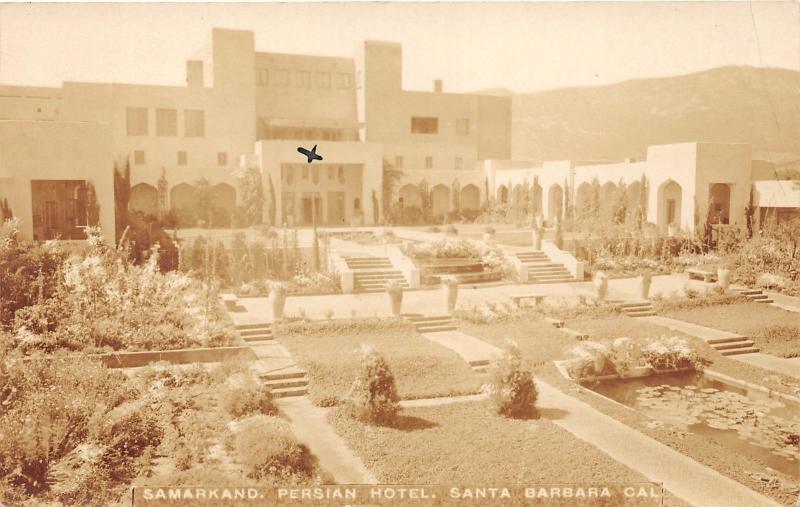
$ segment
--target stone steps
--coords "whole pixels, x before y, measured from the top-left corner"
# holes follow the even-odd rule
[[[588,334],[584,333],[584,332],[565,327],[561,327],[560,330],[566,334],[573,337],[579,341],[584,341],[589,338]]]
[[[260,378],[264,385],[270,388],[273,397],[278,398],[300,396],[307,394],[308,388],[308,381],[306,372],[303,370],[293,370],[287,371],[280,371],[261,374]]]
[[[753,302],[768,304],[775,302],[768,295],[764,294],[762,290],[756,289],[734,289],[734,291],[746,297]]]
[[[262,344],[266,342],[272,342],[274,338],[272,333],[271,324],[267,323],[261,324],[248,324],[235,326],[236,329],[241,339],[248,344]]]
[[[748,348],[743,348],[721,351],[721,354],[725,356],[737,355],[755,353],[761,352],[759,348],[751,347],[746,347]]]
[[[419,333],[450,331],[458,329],[455,322],[451,315],[431,315],[427,316],[421,315],[407,315],[405,318],[411,322]]]
[[[629,302],[625,302],[617,305],[624,314],[630,317],[643,317],[657,315],[650,301],[631,301]]]
[[[473,360],[468,362],[473,371],[477,373],[486,373],[492,367],[492,362],[487,359],[482,360]]]

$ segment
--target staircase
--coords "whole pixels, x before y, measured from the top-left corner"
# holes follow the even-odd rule
[[[734,291],[746,297],[751,301],[759,303],[772,303],[774,302],[768,295],[764,294],[762,290],[754,289],[734,289]]]
[[[656,315],[656,313],[650,301],[642,300],[644,301],[634,301],[622,303],[618,305],[622,313],[630,317],[643,317]]]
[[[456,330],[457,328],[454,319],[448,314],[433,315],[409,314],[404,317],[415,325],[416,330],[420,333],[424,333]]]
[[[516,256],[527,269],[529,283],[559,283],[576,281],[572,275],[563,265],[552,262],[544,252],[539,251],[516,252]]]
[[[735,336],[737,337],[717,338],[710,338],[705,341],[713,348],[725,356],[754,353],[760,352],[759,348],[754,347],[754,342],[743,336]]]
[[[308,381],[306,371],[292,368],[288,370],[263,373],[259,376],[263,384],[269,388],[273,397],[278,398],[300,396],[307,394]]]
[[[248,324],[236,325],[235,327],[241,339],[249,345],[257,345],[269,342],[273,342],[273,335],[270,323],[262,323],[260,324]]]
[[[392,265],[388,258],[384,257],[344,257],[347,265],[354,273],[354,290],[357,292],[381,292],[385,290],[386,286],[389,281],[397,281],[404,289],[409,287],[401,271],[393,269]]]

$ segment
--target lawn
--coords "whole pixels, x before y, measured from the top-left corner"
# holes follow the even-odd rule
[[[740,334],[751,338],[762,352],[783,357],[800,357],[800,314],[758,303],[742,303],[671,311],[664,314],[666,316],[706,326]]]
[[[497,415],[488,401],[481,401],[402,409],[399,421],[392,427],[369,426],[348,417],[344,411],[333,409],[328,420],[381,483],[396,484],[452,484],[472,487],[494,485],[510,486],[520,484],[611,484],[648,482],[645,477],[614,460],[591,445],[575,437],[546,418],[527,420],[509,419]],[[670,505],[682,504],[671,497]]]
[[[326,406],[334,405],[346,394],[360,367],[360,347],[365,344],[373,346],[384,355],[395,377],[399,394],[404,399],[428,398],[478,392],[482,383],[479,376],[455,353],[420,336],[410,325],[399,325],[382,328],[327,331],[311,329],[301,334],[277,336],[280,342],[289,349],[293,357],[307,370],[309,379],[309,393],[315,404]]]

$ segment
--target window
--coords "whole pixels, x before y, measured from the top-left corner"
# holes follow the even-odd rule
[[[289,84],[289,72],[286,70],[274,70],[270,72],[272,75],[271,77],[274,84],[279,87],[287,87]]]
[[[144,136],[148,135],[148,110],[145,108],[138,108],[130,107],[126,109],[127,131],[127,135],[132,136]]]
[[[312,178],[313,182],[315,185],[319,183],[319,168],[318,166],[314,166],[313,168],[312,166]]]
[[[360,199],[358,198],[354,198],[353,205],[354,210],[360,210]]]
[[[173,109],[156,109],[156,136],[177,136],[177,110]]]
[[[141,150],[135,150],[133,153],[133,160],[135,165],[144,165],[145,163],[145,151]]]
[[[302,179],[307,181],[309,174],[308,166],[303,166],[302,171]]]
[[[263,86],[269,86],[269,73],[268,69],[256,69],[256,81],[258,85]]]
[[[331,74],[328,72],[316,72],[316,87],[321,88],[330,88],[331,84]]]
[[[282,166],[282,169],[284,173],[284,178],[287,184],[291,185],[293,182],[293,166]]]
[[[296,71],[296,86],[300,88],[310,88],[311,82],[311,73],[307,71]]]
[[[186,166],[188,158],[187,153],[186,151],[178,151],[177,154],[177,164],[180,166]]]
[[[220,166],[227,166],[228,162],[227,157],[227,152],[218,152],[217,155],[217,165]]]
[[[184,110],[185,132],[185,137],[204,137],[204,110]]]
[[[335,169],[333,166],[329,166],[328,169],[328,179],[331,180],[335,179],[336,175],[335,173]]]
[[[670,224],[676,222],[676,199],[666,199],[667,209],[667,223]]]
[[[411,117],[411,133],[430,134],[434,134],[438,133],[438,118],[430,117]]]
[[[351,88],[352,84],[352,76],[348,73],[337,73],[337,88],[342,89],[347,89]]]
[[[458,118],[456,124],[456,130],[457,134],[462,135],[468,135],[470,132],[470,120],[467,118]]]
[[[402,169],[403,167],[403,157],[401,156],[396,156],[395,159],[395,169]]]
[[[345,183],[344,170],[343,166],[339,166],[338,169],[338,178],[340,183]]]
[[[462,157],[456,157],[455,160],[455,169],[457,170],[461,170],[463,165],[463,161]]]
[[[432,169],[433,167],[433,157],[429,157],[431,156],[425,158],[425,168],[428,169]]]

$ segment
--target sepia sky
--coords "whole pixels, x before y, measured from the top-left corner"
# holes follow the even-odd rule
[[[793,2],[715,3],[656,3],[499,4],[495,3],[383,4],[370,3],[276,4],[144,4],[0,5],[0,83],[57,86],[64,80],[184,85],[184,61],[209,41],[212,26],[254,30],[257,50],[353,57],[364,39],[392,40],[403,43],[404,88],[430,90],[434,79],[443,78],[445,91],[468,91],[499,87],[519,92],[570,86],[606,84],[633,78],[681,74],[729,64],[779,67],[800,70],[800,5]]]

